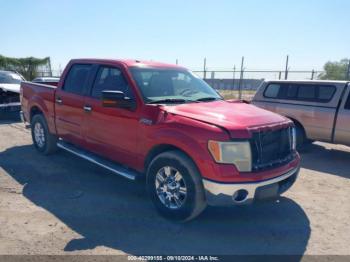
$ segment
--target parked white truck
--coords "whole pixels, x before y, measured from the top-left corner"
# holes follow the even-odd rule
[[[350,82],[346,81],[330,81],[310,80],[300,81],[281,80],[277,81],[264,81],[260,87],[254,97],[252,103],[257,106],[290,118],[296,124],[297,144],[300,150],[304,143],[315,141],[321,141],[331,143],[342,144],[350,146]]]

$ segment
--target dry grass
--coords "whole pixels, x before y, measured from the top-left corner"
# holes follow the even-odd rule
[[[223,96],[225,100],[232,99],[239,99],[239,94],[238,90],[219,90],[219,93]],[[252,99],[256,92],[255,90],[242,90],[242,99],[244,100],[248,100],[248,101],[252,100]]]

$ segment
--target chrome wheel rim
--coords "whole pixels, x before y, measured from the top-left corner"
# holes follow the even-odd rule
[[[34,126],[34,137],[35,141],[38,146],[38,147],[42,148],[45,144],[45,136],[44,129],[41,123],[40,122],[36,122]]]
[[[175,168],[168,166],[163,167],[157,172],[155,182],[156,192],[158,197],[162,204],[168,208],[173,209],[178,209],[182,207],[186,200],[187,196],[187,189],[185,181],[181,173]]]

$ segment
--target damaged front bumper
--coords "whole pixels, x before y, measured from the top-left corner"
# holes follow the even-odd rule
[[[262,181],[245,183],[220,183],[204,179],[203,180],[203,184],[205,189],[207,201],[208,205],[215,206],[242,205],[252,203],[256,199],[264,199],[276,197],[281,194],[288,190],[294,183],[299,173],[300,168],[299,166],[277,177],[270,179]]]

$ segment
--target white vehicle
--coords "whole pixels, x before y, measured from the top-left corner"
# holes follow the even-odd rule
[[[25,80],[24,79],[21,75],[15,72],[9,71],[0,71],[0,112],[5,111],[19,111],[20,109],[20,83]]]

